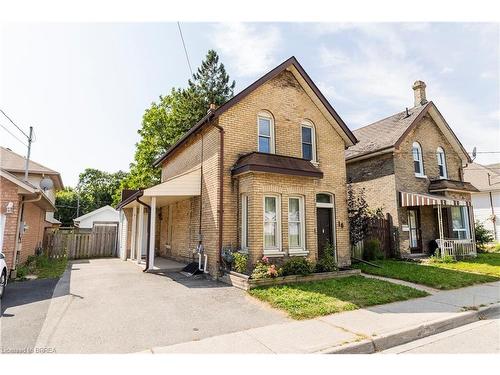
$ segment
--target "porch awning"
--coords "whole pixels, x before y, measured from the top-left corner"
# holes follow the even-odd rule
[[[435,206],[439,205],[446,206],[471,206],[471,203],[469,201],[457,200],[450,199],[443,196],[427,194],[415,193],[403,192],[399,192],[400,205],[401,207],[416,206]]]
[[[143,197],[145,201],[149,201],[151,197],[157,197],[157,206],[161,206],[173,202],[195,196],[199,196],[201,193],[201,168],[198,167],[190,170],[184,173],[171,178],[159,184],[146,189],[143,192]]]

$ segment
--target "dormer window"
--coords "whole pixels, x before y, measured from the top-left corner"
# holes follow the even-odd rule
[[[447,179],[447,175],[446,160],[444,150],[440,147],[438,147],[436,152],[438,168],[439,170],[439,178],[443,179]]]
[[[412,151],[414,164],[414,168],[415,176],[420,177],[424,177],[423,159],[422,154],[422,150],[420,145],[418,142],[414,142],[412,147]]]
[[[264,153],[275,153],[274,134],[274,122],[272,117],[269,113],[265,112],[261,112],[258,116],[258,151]]]
[[[301,125],[301,135],[302,157],[303,159],[313,161],[311,162],[316,162],[315,131],[313,124],[309,122],[303,122]]]

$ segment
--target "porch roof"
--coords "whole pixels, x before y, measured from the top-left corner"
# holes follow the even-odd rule
[[[126,208],[131,208],[140,204],[135,200],[139,198],[144,202],[148,204],[151,202],[151,198],[156,197],[156,206],[160,207],[168,204],[195,196],[199,196],[201,193],[201,167],[196,167],[190,170],[144,190],[140,190],[130,196],[119,205],[117,209]]]
[[[417,206],[435,206],[439,205],[444,206],[471,206],[471,202],[463,200],[455,200],[444,197],[444,196],[428,194],[416,193],[404,192],[399,192],[400,207]]]

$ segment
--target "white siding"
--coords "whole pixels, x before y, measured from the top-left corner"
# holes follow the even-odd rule
[[[493,210],[491,205],[489,192],[481,192],[472,194],[472,201],[474,213],[475,220],[480,221],[484,225],[486,229],[494,233],[493,221],[491,219],[493,212],[496,218],[496,240],[499,241],[500,239],[500,192],[492,192]]]

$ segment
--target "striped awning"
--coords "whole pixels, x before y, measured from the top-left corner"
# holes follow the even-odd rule
[[[439,205],[444,206],[471,206],[471,203],[469,201],[459,200],[455,200],[441,196],[437,195],[415,193],[403,192],[399,192],[400,204],[401,207],[416,206],[435,206]]]

